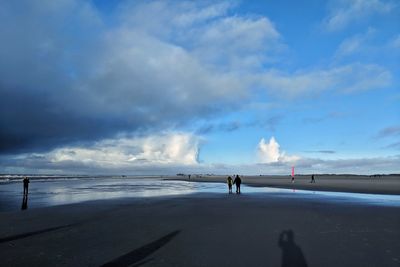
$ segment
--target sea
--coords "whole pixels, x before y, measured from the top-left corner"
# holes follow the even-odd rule
[[[223,196],[228,194],[227,186],[223,183],[199,182],[173,180],[169,179],[181,177],[151,176],[82,176],[66,175],[62,176],[52,175],[28,175],[30,180],[28,197],[24,199],[22,178],[27,175],[0,175],[0,212],[13,211],[77,203],[88,201],[124,198],[139,198],[170,197],[194,194],[208,196]],[[329,192],[272,188],[268,187],[254,187],[242,185],[242,195],[264,198],[281,198],[294,200],[315,201],[343,203],[359,205],[400,206],[400,195],[363,194],[357,193]]]

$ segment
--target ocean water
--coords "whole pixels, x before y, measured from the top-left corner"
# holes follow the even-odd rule
[[[164,180],[159,177],[103,177],[73,176],[38,176],[30,178],[29,193],[27,201],[27,208],[31,209],[41,207],[68,204],[94,200],[125,198],[139,198],[162,197],[200,193],[208,193],[220,195],[227,194],[227,186],[221,183],[193,182]],[[310,201],[318,201],[342,203],[365,205],[395,206],[400,208],[400,195],[386,195],[333,192],[312,191],[261,187],[251,187],[242,185],[242,193],[256,197],[269,197]],[[5,211],[17,210],[21,209],[23,198],[23,192],[22,177],[18,176],[9,177],[0,177],[0,212]]]

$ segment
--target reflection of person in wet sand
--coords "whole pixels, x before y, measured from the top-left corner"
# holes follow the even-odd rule
[[[306,267],[308,266],[300,247],[294,242],[294,234],[292,230],[288,230],[286,231],[282,231],[279,236],[278,244],[279,246],[282,250],[282,267],[290,267],[294,266],[299,267]]]
[[[230,195],[232,192],[233,179],[229,176],[228,175],[227,181],[229,193]]]
[[[241,183],[241,179],[238,174],[237,176],[236,174],[236,177],[233,183],[234,184],[236,184],[236,193],[239,194],[241,193],[240,188]]]
[[[28,194],[29,180],[28,176],[27,178],[26,176],[23,180],[23,194],[26,195]]]
[[[27,209],[28,201],[28,196],[29,195],[25,194],[23,196],[22,207],[21,205],[21,210],[23,210]]]
[[[24,177],[23,182],[23,199],[21,209],[23,210],[27,209],[28,197],[29,178],[28,177]]]

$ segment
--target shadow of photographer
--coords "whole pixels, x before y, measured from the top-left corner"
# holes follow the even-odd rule
[[[278,241],[278,244],[282,251],[282,262],[281,266],[284,267],[306,267],[308,266],[306,260],[302,251],[300,247],[295,243],[294,238],[294,232],[291,230],[285,230],[280,233]]]

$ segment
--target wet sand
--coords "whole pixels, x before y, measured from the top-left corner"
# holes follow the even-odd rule
[[[350,192],[357,193],[382,194],[400,194],[400,175],[387,175],[374,177],[359,175],[315,175],[315,183],[310,183],[311,179],[311,175],[296,175],[294,184],[291,181],[291,176],[241,176],[243,184],[260,187],[271,187],[293,189],[299,189],[317,191]],[[200,176],[192,175],[190,181],[202,182],[215,182],[226,183],[227,176],[208,176],[204,175]],[[164,179],[181,180],[189,181],[189,179],[186,175],[185,177],[170,177]]]
[[[203,194],[158,198],[107,200],[21,211],[0,213],[0,265],[5,266],[205,266],[278,266],[295,262],[299,266],[400,266],[400,209],[396,207],[387,207],[370,205],[326,202],[320,199],[288,199],[271,196],[262,196],[255,194]],[[282,241],[279,246],[280,233],[289,230],[294,234],[293,241]]]

